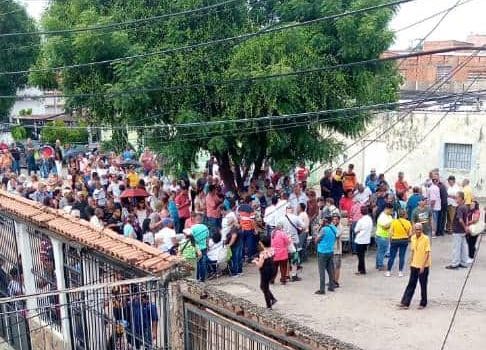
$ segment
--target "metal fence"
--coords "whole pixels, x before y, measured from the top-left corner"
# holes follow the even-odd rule
[[[184,304],[185,350],[274,350],[291,349],[281,343],[272,339],[253,329],[246,327],[207,308],[203,308],[186,302]]]
[[[22,278],[23,272],[17,243],[16,226],[14,220],[6,216],[0,215],[0,297],[8,297],[8,296],[22,293]],[[6,303],[0,304],[0,338],[0,348],[5,344],[19,350],[30,350],[30,340],[28,336],[29,331],[25,313],[25,303],[18,302],[16,303]]]

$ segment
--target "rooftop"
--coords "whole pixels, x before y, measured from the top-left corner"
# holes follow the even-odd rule
[[[68,240],[77,242],[112,258],[122,263],[127,264],[148,273],[153,274],[161,273],[176,267],[179,263],[179,259],[136,240],[124,237],[109,229],[101,229],[91,226],[89,222],[75,218],[60,211],[48,208],[40,204],[16,195],[10,194],[4,191],[0,190],[0,210],[19,218],[34,223],[40,227],[45,228]]]

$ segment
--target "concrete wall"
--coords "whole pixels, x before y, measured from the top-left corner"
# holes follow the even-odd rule
[[[363,181],[371,168],[376,168],[377,172],[381,173],[385,171],[403,156],[406,155],[403,160],[386,174],[386,180],[394,182],[398,171],[404,171],[407,181],[412,185],[423,183],[431,169],[440,168],[442,178],[453,174],[458,179],[469,178],[477,196],[486,196],[486,112],[475,113],[465,112],[450,112],[433,132],[426,135],[446,113],[436,112],[417,112],[407,117],[373,143],[377,135],[394,123],[401,114],[389,113],[378,116],[369,126],[367,130],[377,129],[364,140],[349,149],[344,157],[344,161],[355,164],[355,168],[359,179]],[[467,170],[455,169],[448,169],[444,167],[445,143],[472,144],[472,168]],[[365,145],[369,145],[365,150],[352,159],[346,161],[346,157],[350,157],[361,150]],[[344,144],[350,144],[355,141],[347,138]]]

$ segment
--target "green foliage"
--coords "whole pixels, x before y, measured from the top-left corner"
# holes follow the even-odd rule
[[[18,113],[19,116],[28,116],[32,115],[32,108],[27,108],[29,109],[21,109]]]
[[[87,124],[83,123],[79,123],[75,128],[70,128],[62,121],[55,121],[50,123],[41,130],[41,139],[45,142],[53,144],[56,140],[60,140],[62,144],[70,143],[80,143],[84,144],[88,142],[88,137]]]
[[[20,37],[6,37],[0,39],[0,71],[16,71],[28,69],[35,60],[39,50],[38,45],[41,39],[37,36],[22,36]],[[1,5],[1,13],[5,14],[0,16],[0,33],[26,32],[35,31],[36,27],[34,22],[27,14],[23,6],[14,0],[4,0]],[[0,95],[15,95],[17,89],[22,88],[27,82],[27,77],[24,73],[23,75],[6,75],[0,76]],[[9,113],[15,101],[14,99],[0,99],[0,121],[7,121]]]
[[[18,125],[20,126],[15,126],[11,128],[11,132],[12,138],[16,141],[21,141],[26,139],[27,137],[27,131],[25,127]]]
[[[201,150],[209,151],[219,158],[224,177],[231,182],[231,162],[235,165],[256,163],[257,168],[265,160],[271,160],[276,168],[291,168],[299,159],[311,162],[326,161],[341,150],[336,134],[355,135],[362,130],[371,117],[368,113],[312,116],[298,119],[239,123],[235,120],[348,107],[396,101],[399,84],[399,76],[393,64],[374,65],[233,84],[210,85],[209,82],[274,74],[376,58],[392,44],[393,34],[387,29],[394,10],[384,9],[255,37],[245,40],[122,62],[61,71],[57,81],[65,93],[102,92],[115,92],[141,88],[168,86],[167,90],[108,97],[72,98],[68,103],[74,107],[86,106],[97,121],[110,125],[159,125],[152,129],[146,127],[144,138],[151,147],[162,153],[172,169],[179,170],[192,166]],[[40,65],[52,66],[108,59],[139,53],[158,51],[257,31],[261,28],[307,20],[384,3],[388,0],[352,0],[340,1],[318,0],[268,0],[249,7],[246,2],[231,4],[205,14],[179,16],[142,25],[127,31],[84,32],[70,35],[68,41],[55,37],[48,39],[42,50]],[[133,0],[75,0],[67,2],[53,1],[43,19],[43,25],[48,29],[93,25],[182,11],[220,2],[216,0],[137,1]],[[229,122],[194,127],[174,128],[166,125],[222,120]],[[202,83],[207,85],[186,89],[169,88]]]

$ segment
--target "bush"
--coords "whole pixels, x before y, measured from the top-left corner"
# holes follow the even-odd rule
[[[79,143],[86,144],[88,141],[88,134],[87,125],[84,123],[80,123],[74,128],[70,128],[62,121],[55,121],[50,123],[42,129],[41,134],[41,138],[43,142],[51,143],[55,143],[56,140],[60,140],[62,144],[66,144]]]
[[[11,129],[11,133],[12,137],[15,141],[21,141],[26,139],[27,137],[27,131],[25,127],[18,125],[20,126],[15,126]]]

